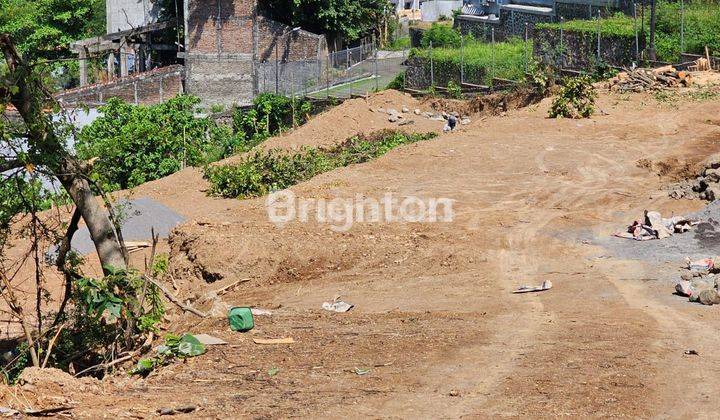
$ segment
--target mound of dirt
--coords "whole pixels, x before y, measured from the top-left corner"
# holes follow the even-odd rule
[[[424,101],[424,105],[428,106],[437,111],[450,113],[455,112],[462,115],[498,115],[509,110],[523,108],[538,102],[543,99],[543,95],[535,90],[528,88],[526,89],[518,89],[511,92],[503,92],[487,95],[478,96],[469,101],[439,98],[432,98]]]
[[[411,132],[441,132],[445,122],[430,120],[414,114],[414,110],[428,111],[428,107],[408,94],[404,94],[395,90],[387,90],[371,96],[366,99],[351,99],[318,115],[299,128],[268,140],[258,147],[266,150],[273,149],[297,150],[303,147],[328,147],[341,142],[348,138],[356,135],[384,129],[396,129],[401,128],[398,123],[388,121],[389,115],[384,111],[393,109],[399,111],[406,110],[404,121],[414,121],[408,125]],[[234,156],[220,163],[230,163],[240,159],[240,156]]]
[[[96,395],[102,393],[99,381],[93,378],[86,377],[79,379],[63,371],[53,368],[44,369],[29,367],[24,370],[18,379],[18,387],[11,387],[4,385],[0,387],[0,405],[23,412],[30,413],[45,410],[57,410],[61,411],[68,410],[77,404],[76,400],[89,394]]]

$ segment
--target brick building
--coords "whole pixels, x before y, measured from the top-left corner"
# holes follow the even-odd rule
[[[325,37],[307,32],[299,28],[292,28],[258,14],[258,0],[186,0],[185,5],[185,46],[186,86],[188,93],[200,96],[207,104],[248,104],[258,92],[258,79],[274,69],[274,60],[302,64],[327,55],[327,45]],[[309,68],[307,78],[316,78],[319,70]]]
[[[258,11],[258,0],[176,0],[184,21],[163,21],[158,0],[107,0],[107,35],[74,42],[71,47],[78,55],[80,62],[80,76],[81,88],[86,88],[89,80],[85,58],[98,53],[107,54],[106,82],[92,86],[93,98],[111,98],[118,81],[164,66],[178,63],[184,66],[182,71],[184,83],[182,91],[200,97],[206,105],[245,105],[269,85],[266,80],[271,77],[276,84],[285,77],[284,72],[289,72],[298,86],[319,80],[321,59],[327,56],[327,43],[325,37],[285,25],[262,16]],[[177,45],[170,41],[176,33],[179,25],[184,27],[185,38]],[[146,103],[142,88],[139,99],[133,90],[135,102]],[[157,89],[152,89],[153,98],[158,98]],[[153,61],[152,57],[162,57],[166,59]],[[175,61],[167,59],[169,53]],[[283,65],[275,66],[277,60]],[[72,99],[76,95],[65,95]],[[166,43],[157,42],[164,38]]]

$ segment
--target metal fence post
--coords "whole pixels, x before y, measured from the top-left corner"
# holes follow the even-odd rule
[[[349,46],[346,50],[346,60],[347,68],[349,69],[351,67],[350,60],[350,50]]]
[[[527,75],[529,65],[528,48],[529,28],[529,24],[527,21],[525,24],[525,35],[524,39],[525,43],[524,46],[525,66],[525,72]]]
[[[600,10],[598,10],[597,21],[597,56],[598,64],[600,63],[601,57],[601,14]]]
[[[685,27],[685,15],[684,0],[681,0],[681,36],[680,34],[681,42],[681,53],[685,53],[685,35],[684,31]]]
[[[491,84],[492,87],[494,85],[495,71],[495,28],[492,28],[491,31]]]
[[[461,40],[461,60],[460,77],[461,87],[464,83],[464,37],[462,34],[460,38]]]
[[[564,66],[564,19],[561,15],[560,18],[560,29],[559,52],[560,57],[556,57],[556,65],[558,64],[557,62],[559,59],[559,67],[562,69]]]
[[[378,45],[375,45],[374,60],[375,83],[375,92],[379,91],[379,65],[378,61],[379,57]]]
[[[329,98],[330,80],[330,65],[331,53],[328,53],[328,58],[326,62],[326,99]]]
[[[435,87],[434,74],[434,67],[433,48],[433,44],[431,40],[429,45],[430,51],[430,62],[431,82],[431,87]]]
[[[278,95],[279,93],[279,49],[277,44],[276,42],[275,51],[275,79],[276,77],[275,84],[275,94]]]

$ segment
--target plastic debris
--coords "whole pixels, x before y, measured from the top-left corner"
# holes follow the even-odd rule
[[[336,312],[341,313],[347,312],[355,306],[339,299],[339,297],[332,302],[325,302],[322,304],[322,308],[328,311]]]
[[[233,331],[241,332],[245,332],[250,330],[254,328],[254,321],[252,311],[250,308],[242,307],[234,307],[229,311],[228,318],[230,326]]]
[[[286,338],[270,339],[257,338],[253,338],[253,342],[256,344],[267,345],[288,344],[292,344],[296,342],[294,339],[290,337]]]
[[[539,286],[521,286],[517,289],[512,292],[517,294],[520,293],[539,292],[548,290],[552,288],[552,281],[546,280]]]
[[[660,213],[655,211],[645,211],[645,216],[643,221],[635,220],[624,232],[617,232],[613,235],[621,238],[632,239],[640,241],[659,239],[663,239],[677,233],[682,233],[687,231],[700,222],[690,220],[682,216],[677,216],[670,218],[662,218]]]

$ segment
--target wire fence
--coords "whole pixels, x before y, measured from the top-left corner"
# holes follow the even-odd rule
[[[355,95],[364,95],[383,88],[403,70],[403,63],[407,57],[405,52],[388,52],[380,51],[371,43],[364,43],[360,46],[330,53],[327,56],[312,60],[294,61],[273,60],[260,63],[258,67],[258,92],[263,93],[273,93],[293,97],[303,96],[319,98],[336,97],[346,98]]]

